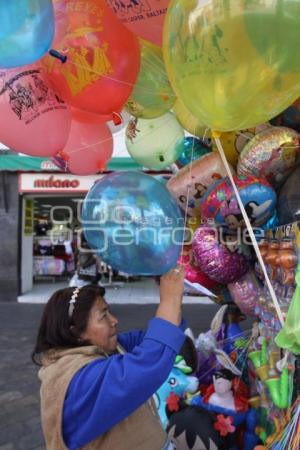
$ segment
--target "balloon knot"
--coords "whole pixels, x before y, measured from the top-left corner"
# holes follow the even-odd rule
[[[64,64],[67,60],[67,56],[62,54],[56,50],[54,49],[50,49],[49,52],[49,54],[53,57],[58,59]]]
[[[222,132],[216,130],[212,130],[211,133],[212,137],[215,139],[220,138],[222,134]]]
[[[105,172],[106,168],[106,163],[102,161],[99,161],[97,164],[98,171],[102,173],[103,172]]]
[[[112,118],[115,126],[119,125],[123,123],[123,119],[121,113],[115,112],[112,113]]]

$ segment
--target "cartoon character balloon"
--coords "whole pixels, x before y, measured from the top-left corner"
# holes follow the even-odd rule
[[[207,225],[201,225],[196,231],[193,237],[193,252],[196,261],[201,270],[213,280],[219,283],[227,284],[238,279],[247,272],[249,265],[245,256],[241,253],[241,249],[239,248],[232,250],[231,246],[227,247],[226,243],[220,241],[217,229]]]
[[[182,217],[180,209],[164,185],[153,177],[139,172],[129,171],[106,175],[93,186],[85,198],[82,213],[82,220],[85,236],[91,248],[98,252],[102,259],[114,269],[135,275],[161,275],[175,266],[181,250],[183,239]]]
[[[27,66],[22,68],[0,71],[0,112],[2,119],[0,123],[0,141],[16,152],[21,152],[29,155],[42,157],[51,156],[63,149],[67,141],[71,123],[71,113],[69,108],[59,96],[50,88],[43,72],[39,67],[33,66]]]
[[[201,217],[207,219],[213,219],[218,225],[226,224],[230,230],[235,230],[240,227],[245,226],[243,218],[229,178],[226,177],[212,185],[202,199],[200,207],[201,211]],[[276,194],[269,184],[264,180],[253,177],[233,177],[239,191],[240,196],[251,223],[256,226],[261,225],[269,219],[272,215],[276,205]]]
[[[113,148],[113,142],[111,132],[106,124],[85,124],[78,122],[73,119],[72,122],[69,137],[63,151],[54,157],[54,162],[56,162],[58,158],[62,158],[65,162],[66,166],[65,169],[76,175],[89,175],[104,171],[108,162],[112,156]]]
[[[133,88],[138,74],[140,62],[140,50],[138,40],[116,17],[104,1],[88,0],[81,2],[74,0],[66,2],[62,0],[54,0],[56,31],[53,48],[67,60],[64,62],[50,55],[42,59],[49,79],[59,95],[67,101],[73,107],[102,115],[120,111],[127,100]]]
[[[164,57],[170,81],[177,95],[192,114],[206,126],[219,131],[241,130],[264,123],[281,112],[300,96],[300,63],[293,50],[300,46],[300,36],[298,32],[300,24],[300,4],[286,0],[235,1],[209,0],[201,1],[175,0],[169,5],[164,26]]]
[[[186,207],[187,199],[189,192],[188,207],[187,211],[191,215],[196,216],[200,214],[200,203],[207,190],[215,181],[223,178],[227,173],[220,156],[216,153],[209,153],[192,162],[184,167],[169,180],[167,187],[182,209],[185,211]]]
[[[162,46],[162,33],[165,16],[169,2],[169,0],[106,0],[107,4],[111,7],[118,18],[128,29],[137,35],[159,46]]]
[[[165,168],[177,160],[181,153],[184,139],[184,131],[172,113],[167,113],[160,117],[153,119],[135,119],[128,124],[126,131],[126,146],[129,153],[133,159],[141,165],[150,169],[159,170]]]
[[[40,59],[50,48],[54,35],[54,14],[51,0],[11,0],[8,2],[2,3],[0,9],[0,21],[1,25],[0,36],[0,68],[11,68],[31,64]]]
[[[257,135],[245,146],[240,156],[237,171],[238,175],[252,175],[257,177],[266,179],[275,189],[281,186],[288,176],[298,164],[300,161],[300,150],[299,141],[300,137],[298,133],[291,129],[283,127],[271,127]]]

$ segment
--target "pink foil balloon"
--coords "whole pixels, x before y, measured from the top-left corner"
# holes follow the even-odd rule
[[[0,141],[13,150],[17,152],[21,152],[29,155],[42,157],[51,156],[63,149],[67,141],[71,122],[71,113],[69,108],[49,87],[42,70],[35,66],[27,66],[12,70],[2,70],[0,73],[0,115],[2,120],[0,122]]]
[[[71,128],[69,138],[63,152],[61,152],[54,158],[54,162],[61,167],[59,160],[62,159],[66,164],[66,169],[72,173],[78,175],[90,175],[105,170],[106,166],[112,155],[113,149],[113,142],[111,132],[106,124],[93,124],[83,123],[72,120]]]
[[[226,248],[225,243],[219,243],[218,230],[208,225],[201,225],[196,231],[193,237],[193,251],[196,262],[202,272],[218,283],[227,284],[239,279],[248,269],[248,262],[244,255],[239,252],[239,249],[236,249],[229,245]]]
[[[243,313],[253,316],[255,315],[254,311],[259,294],[260,290],[259,284],[253,271],[251,268],[248,272],[236,281],[228,284],[228,289],[230,293],[232,298],[237,305]]]

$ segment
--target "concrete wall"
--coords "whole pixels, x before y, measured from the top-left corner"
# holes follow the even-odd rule
[[[19,228],[19,205],[18,182],[18,177],[17,173],[5,172],[1,171],[0,174],[0,301],[17,301],[19,286],[19,240],[18,236]]]

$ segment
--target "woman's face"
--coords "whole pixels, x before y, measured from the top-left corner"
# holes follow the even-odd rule
[[[85,331],[81,334],[81,338],[88,341],[93,345],[95,345],[107,353],[111,353],[116,350],[117,344],[117,328],[118,322],[117,318],[112,315],[109,311],[108,306],[104,299],[98,297],[91,309]]]

